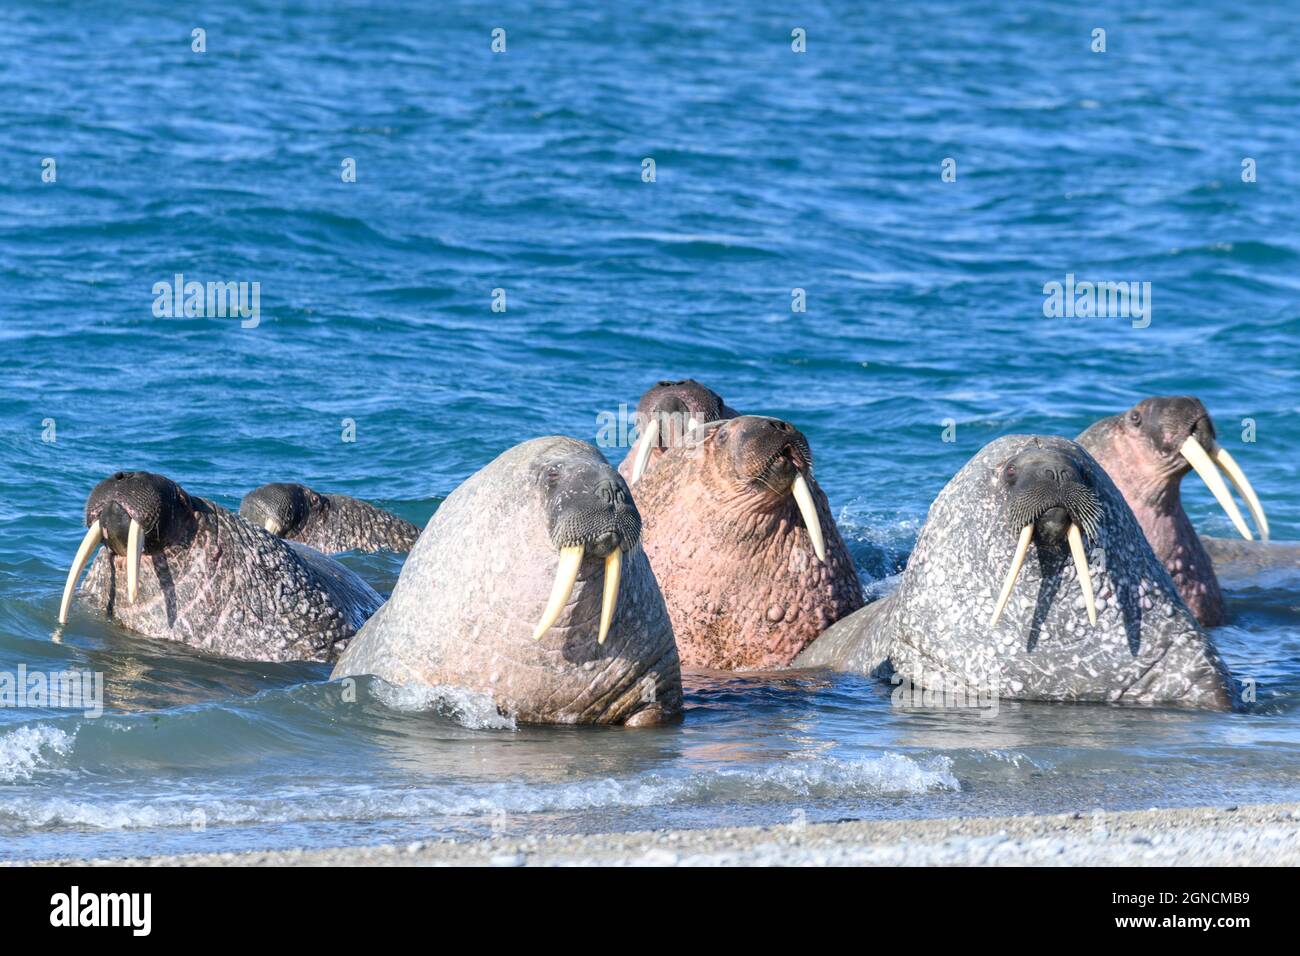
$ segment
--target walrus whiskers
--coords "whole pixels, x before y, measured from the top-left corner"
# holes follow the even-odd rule
[[[792,492],[808,532],[815,553],[819,561],[825,562],[826,556],[824,540],[816,507],[806,480],[802,473],[797,473],[791,487]]]
[[[1269,525],[1259,499],[1248,479],[1238,464],[1225,448],[1216,443],[1210,452],[1212,458],[1224,471],[1245,500],[1251,513],[1262,541],[1268,541],[1270,537]]]
[[[1023,564],[1033,534],[1034,526],[1030,522],[1022,528],[1015,553],[1010,567],[990,621],[990,627],[996,626],[1008,600]]]
[[[129,525],[127,551],[127,583],[129,600],[134,603],[137,597],[138,589],[139,568],[142,552],[143,544],[141,536],[141,527],[138,521],[132,518]]]
[[[1189,436],[1181,447],[1180,452],[1207,486],[1238,530],[1246,540],[1253,540],[1253,536],[1231,496],[1222,477],[1218,472],[1205,449],[1194,436]]]
[[[1079,527],[1076,523],[1071,522],[1067,531],[1067,540],[1073,557],[1084,598],[1090,622],[1094,627],[1097,623],[1097,614],[1094,593],[1088,561]]]
[[[61,602],[58,620],[60,625],[66,624],[69,609],[77,581],[81,573],[103,540],[103,531],[99,520],[95,520],[88,529],[79,546],[67,578]]]

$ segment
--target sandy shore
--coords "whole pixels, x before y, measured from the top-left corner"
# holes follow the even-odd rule
[[[454,841],[306,850],[167,856],[105,860],[50,860],[35,865],[333,866],[348,865],[552,866],[617,865],[1103,865],[1300,865],[1300,803],[994,818],[965,818],[793,825],[759,828],[731,828]]]

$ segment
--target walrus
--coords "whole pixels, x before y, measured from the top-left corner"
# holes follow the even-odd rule
[[[680,446],[688,432],[703,423],[737,417],[738,412],[726,405],[720,395],[693,379],[677,380],[662,380],[646,392],[638,402],[637,417],[639,436],[618,468],[630,487],[634,486],[648,468],[653,466],[665,449]]]
[[[214,503],[187,493],[176,482],[155,473],[121,471],[95,485],[85,504],[86,531],[67,578],[59,611],[59,624],[65,624],[80,573],[103,543],[80,589],[80,602],[105,612],[117,624],[148,637],[173,640],[219,656],[273,662],[300,660],[332,662],[363,622],[379,608],[383,599],[354,573],[315,550],[276,538]]]
[[[459,485],[438,508],[408,557],[389,601],[360,631],[334,669],[333,678],[371,674],[397,685],[452,686],[489,693],[500,710],[525,723],[646,725],[677,718],[682,706],[681,668],[666,607],[640,543],[641,518],[624,481],[593,445],[562,436],[534,439],[511,448]]]
[[[1099,420],[1076,439],[1101,465],[1124,496],[1155,553],[1171,575],[1181,596],[1203,626],[1213,627],[1226,621],[1226,608],[1212,558],[1184,510],[1181,499],[1182,477],[1195,469],[1245,540],[1254,540],[1218,469],[1222,468],[1246,502],[1262,541],[1269,541],[1269,525],[1258,496],[1233,456],[1217,441],[1213,422],[1203,403],[1192,396],[1147,397],[1125,413]]]
[[[370,552],[385,551],[408,552],[419,536],[420,529],[409,521],[361,500],[344,495],[319,493],[300,483],[268,483],[248,493],[241,502],[239,512],[246,520],[278,537],[299,542],[327,554],[349,551]]]
[[[667,448],[634,489],[643,520],[643,543],[664,595],[683,663],[700,668],[753,670],[787,665],[824,628],[863,605],[862,590],[854,564],[837,529],[826,497],[813,476],[813,457],[805,436],[789,423],[774,418],[743,416],[696,426],[679,447]]]
[[[1063,438],[1020,435],[996,439],[975,455],[936,497],[896,591],[832,626],[795,660],[795,667],[827,667],[908,681],[912,686],[960,697],[1157,704],[1224,710],[1237,701],[1231,678],[1213,643],[1182,601],[1171,577],[1156,557],[1115,484],[1081,445]]]

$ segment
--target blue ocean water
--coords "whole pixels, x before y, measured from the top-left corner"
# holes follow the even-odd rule
[[[1266,503],[1275,538],[1300,539],[1300,306],[1297,19],[1287,6],[1153,0],[1137,12],[1115,3],[710,4],[672,0],[632,8],[604,3],[209,3],[194,12],[170,4],[0,4],[0,670],[86,667],[106,674],[106,714],[0,708],[0,857],[226,850],[508,832],[686,825],[1294,799],[1300,794],[1300,605],[1294,578],[1228,582],[1234,619],[1215,636],[1235,673],[1258,681],[1259,703],[1235,715],[1004,704],[998,716],[892,711],[887,688],[854,677],[690,678],[684,724],[646,732],[506,727],[472,698],[397,696],[379,686],[345,706],[316,666],[221,661],[134,637],[81,612],[56,633],[57,603],[92,484],[118,468],[150,468],[228,506],[263,481],[290,480],[369,498],[422,522],[455,485],[512,443],[546,433],[595,438],[599,422],[662,377],[698,377],[739,409],[785,417],[803,429],[865,581],[897,571],[938,489],[987,440],[1011,432],[1075,433],[1149,394],[1198,394]],[[1151,283],[1151,318],[1045,318],[1043,285],[1066,278]],[[260,319],[155,317],[155,283],[186,279],[260,283]],[[1202,532],[1230,536],[1231,525],[1192,478],[1186,504]],[[347,558],[381,589],[397,578],[396,558]]]

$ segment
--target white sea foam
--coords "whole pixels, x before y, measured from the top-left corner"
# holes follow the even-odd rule
[[[469,729],[516,729],[516,722],[512,717],[500,714],[490,694],[449,686],[398,686],[376,678],[371,685],[371,690],[376,699],[390,709],[407,712],[431,711],[454,720]]]
[[[386,788],[366,785],[286,787],[260,798],[213,796],[178,797],[169,792],[152,798],[124,800],[76,799],[68,797],[0,799],[0,820],[28,828],[68,826],[113,829],[192,827],[198,818],[207,826],[432,818],[443,817],[471,818],[501,815],[632,809],[670,805],[701,806],[725,802],[784,803],[794,799],[870,799],[888,795],[917,795],[933,791],[961,789],[946,757],[922,762],[896,753],[855,759],[820,758],[793,760],[745,769],[703,769],[672,777],[658,774],[557,783],[501,782],[457,782],[419,788]]]
[[[54,727],[44,724],[21,726],[0,736],[0,782],[8,783],[30,779],[34,773],[49,766],[52,758],[66,755],[72,748],[74,736]]]

